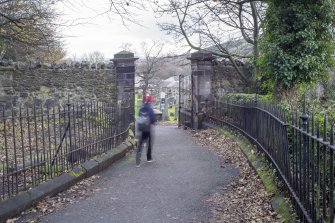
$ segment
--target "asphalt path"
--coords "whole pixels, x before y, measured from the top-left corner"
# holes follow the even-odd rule
[[[194,143],[188,134],[174,126],[156,126],[153,153],[154,163],[147,163],[144,150],[142,154],[141,168],[135,168],[135,152],[117,162],[99,174],[101,176],[94,185],[95,192],[85,200],[69,205],[64,209],[45,216],[42,220],[48,222],[67,223],[71,222],[86,223],[96,222],[135,223],[202,222],[208,222],[211,217],[210,208],[202,201],[217,190],[231,182],[233,177],[238,174],[238,170],[231,166],[221,167],[219,158],[209,150]]]

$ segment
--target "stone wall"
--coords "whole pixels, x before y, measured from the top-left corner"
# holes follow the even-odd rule
[[[247,85],[243,81],[238,74],[235,68],[230,64],[226,62],[218,62],[214,67],[213,66],[214,70],[212,78],[212,90],[214,94],[232,93],[234,92],[243,93],[247,93],[249,90]],[[251,74],[251,70],[249,66],[241,63],[240,62],[239,67],[244,74],[249,78]]]
[[[113,63],[106,65],[102,64],[98,65],[80,64],[75,64],[71,66],[63,65],[52,66],[39,64],[34,66],[28,64],[18,63],[12,63],[8,64],[0,63],[0,92],[0,103],[5,105],[8,108],[12,106],[24,105],[49,106],[60,104],[65,104],[69,96],[70,102],[76,102],[91,99],[109,102],[116,102],[117,98],[115,69]]]

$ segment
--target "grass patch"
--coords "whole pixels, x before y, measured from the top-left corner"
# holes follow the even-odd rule
[[[142,105],[141,104],[138,99],[140,99],[140,95],[139,94],[135,94],[135,104],[134,102],[135,110],[135,118],[139,117],[138,116],[139,110],[140,107],[138,107]]]
[[[0,172],[4,172],[7,168],[6,164],[4,163],[0,165]]]
[[[58,175],[62,173],[63,171],[64,173],[64,167],[63,169],[61,165],[55,165],[51,166],[50,164],[46,165],[42,165],[39,170],[39,171],[41,174],[45,174],[48,175],[52,173]]]
[[[175,111],[175,106],[170,107],[168,109],[168,113],[169,121],[177,121],[177,117]]]

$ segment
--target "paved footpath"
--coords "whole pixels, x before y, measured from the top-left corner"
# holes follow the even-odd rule
[[[204,204],[203,199],[212,194],[216,190],[226,185],[238,174],[238,170],[231,166],[220,168],[219,158],[213,153],[195,144],[190,136],[183,131],[174,126],[157,126],[155,130],[155,137],[153,155],[154,163],[146,163],[145,151],[142,155],[142,161],[140,169],[135,167],[135,152],[129,155],[99,174],[101,176],[93,186],[99,190],[86,199],[68,206],[64,209],[43,217],[42,221],[62,223],[77,222],[83,223],[90,222],[140,223],[197,222],[207,222],[212,217],[209,208]]]

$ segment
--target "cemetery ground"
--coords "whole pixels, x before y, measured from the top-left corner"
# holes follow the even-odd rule
[[[26,211],[16,218],[7,220],[7,222],[131,222],[252,222],[294,222],[294,217],[284,191],[276,179],[275,174],[268,165],[265,160],[247,140],[238,134],[227,129],[223,130],[184,131],[176,126],[162,124],[156,127],[156,135],[153,154],[155,161],[151,163],[145,163],[145,151],[142,155],[141,168],[135,168],[135,152],[131,152],[125,157],[107,169],[79,183],[54,197],[44,199],[31,209]]]

